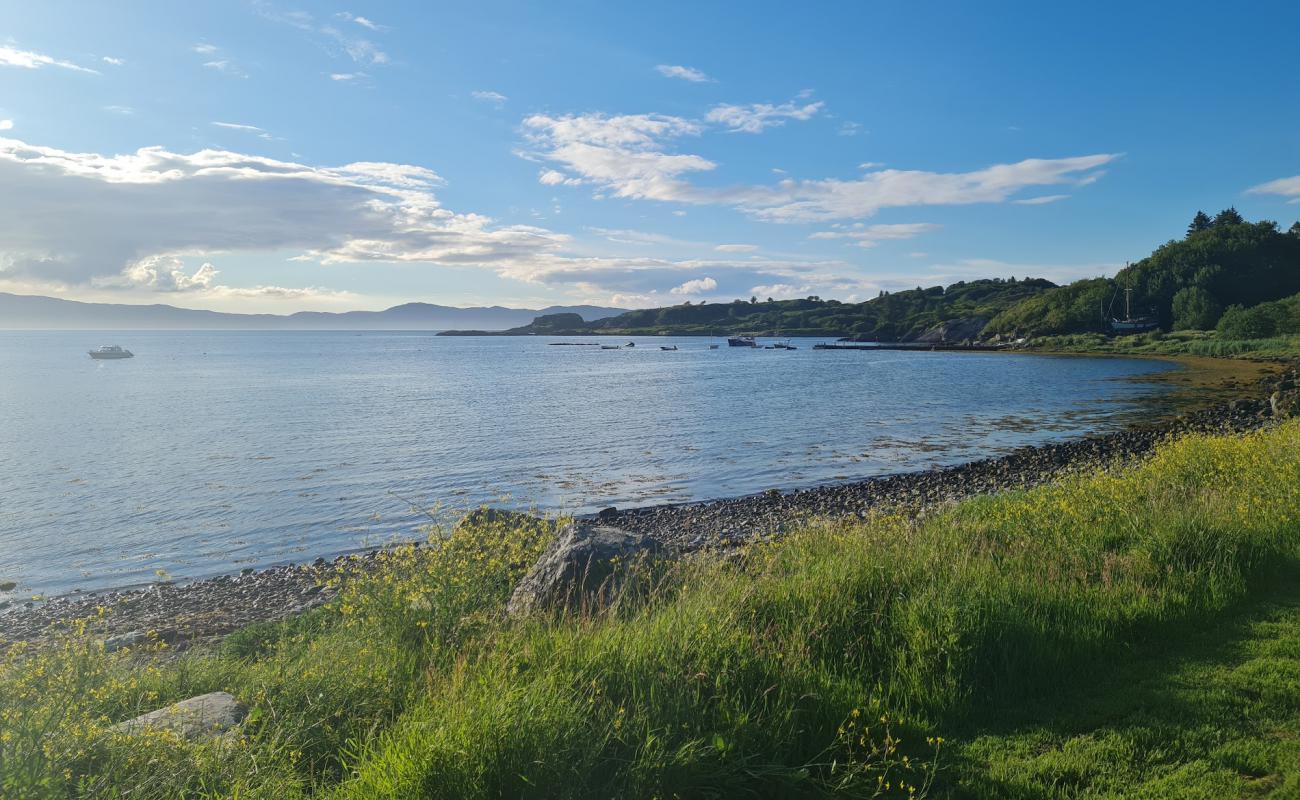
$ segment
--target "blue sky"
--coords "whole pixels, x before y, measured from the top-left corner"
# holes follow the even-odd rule
[[[12,2],[0,2],[0,291],[249,311],[378,308],[414,299],[455,305],[593,302],[631,307],[750,296],[868,298],[880,291],[987,276],[1034,275],[1060,281],[1110,272],[1180,233],[1194,212],[1234,205],[1247,216],[1289,224],[1300,215],[1300,8],[1296,3],[823,3],[570,3]]]

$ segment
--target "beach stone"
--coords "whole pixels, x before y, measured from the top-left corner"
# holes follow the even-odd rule
[[[17,583],[13,581],[5,581],[0,583],[0,592],[8,592],[13,590],[17,587]]]
[[[114,652],[129,647],[133,647],[146,641],[147,637],[143,631],[137,630],[133,630],[107,638],[104,643],[105,652]]]
[[[573,606],[610,591],[621,566],[659,553],[660,545],[654,539],[617,528],[580,521],[563,527],[535,564],[515,588],[507,608],[508,614],[517,615],[540,609]]]
[[[114,729],[124,733],[137,733],[145,729],[168,730],[187,740],[195,740],[223,734],[233,729],[243,721],[248,709],[227,692],[213,692],[187,699],[117,724]]]

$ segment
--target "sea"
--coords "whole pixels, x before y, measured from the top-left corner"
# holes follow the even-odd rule
[[[0,332],[0,583],[16,582],[10,596],[53,595],[189,579],[324,557],[429,535],[429,530],[483,504],[552,513],[694,501],[840,482],[949,464],[1122,426],[1168,389],[1150,379],[1177,366],[1150,360],[983,353],[813,350],[814,339],[794,339],[797,350],[740,349],[708,338],[439,337],[426,332]],[[92,361],[86,350],[113,342],[131,349],[137,357],[119,361]]]

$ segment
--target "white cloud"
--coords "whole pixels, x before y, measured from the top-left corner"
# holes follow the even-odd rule
[[[280,11],[265,0],[255,0],[254,9],[261,17],[308,33],[336,56],[339,50],[353,61],[361,64],[382,65],[390,63],[390,56],[370,40],[347,33],[330,24],[318,24],[313,15],[305,11]],[[335,17],[378,31],[387,29],[362,17],[357,17],[343,11]]]
[[[477,90],[471,92],[471,96],[476,100],[494,105],[500,108],[508,99],[508,97],[495,91]]]
[[[325,263],[383,261],[484,267],[520,275],[539,275],[556,266],[556,251],[568,238],[539,228],[496,224],[488,217],[445,210],[432,193],[441,180],[431,170],[411,165],[359,162],[337,167],[315,167],[222,150],[177,154],[156,146],[120,156],[70,152],[0,138],[0,237],[0,278],[40,278],[73,286],[126,274],[150,258],[230,252],[299,251],[301,259]],[[157,262],[145,262],[157,273]]]
[[[366,73],[357,72],[359,73],[331,73],[329,76],[332,81],[339,82],[350,82],[367,77]]]
[[[245,124],[216,121],[211,123],[214,126],[255,135],[259,138],[270,141],[275,138],[267,131],[257,126]]]
[[[307,301],[335,300],[355,297],[352,293],[313,287],[285,287],[266,285],[258,285],[251,287],[235,287],[217,283],[220,272],[212,263],[205,261],[191,273],[181,258],[168,255],[159,255],[145,258],[128,267],[118,275],[92,281],[95,288],[116,289],[132,289],[164,293],[179,293],[211,299],[271,299]]]
[[[919,170],[877,169],[854,179],[779,180],[776,184],[717,188],[697,186],[687,179],[690,173],[710,171],[718,165],[702,156],[669,152],[671,140],[704,132],[698,123],[679,117],[651,114],[611,116],[595,113],[555,117],[539,114],[524,119],[524,131],[533,148],[519,155],[556,165],[540,173],[546,185],[589,183],[617,197],[731,206],[769,222],[802,222],[868,218],[883,208],[1006,202],[1025,189],[1042,186],[1085,185],[1099,179],[1102,167],[1120,157],[1114,153],[1052,159],[1028,159],[1008,164],[997,164],[970,172],[942,173]],[[879,165],[866,161],[860,168],[870,169]]]
[[[542,174],[542,182],[548,185],[577,181],[592,183],[611,190],[618,197],[662,199],[683,199],[690,194],[689,186],[679,178],[687,172],[713,170],[714,163],[700,156],[668,154],[662,151],[661,140],[700,133],[698,124],[682,118],[663,115],[632,115],[610,116],[598,113],[557,117],[539,114],[524,119],[524,131],[535,149],[535,156],[561,165],[569,171],[549,170]]]
[[[1118,158],[1114,153],[1055,159],[1029,159],[1009,164],[999,164],[966,173],[939,173],[916,170],[881,170],[867,173],[858,179],[786,180],[774,186],[757,187],[734,193],[731,202],[760,219],[779,222],[801,222],[869,217],[883,208],[930,205],[952,205],[1005,202],[1025,188],[1066,184],[1081,185],[1095,181],[1098,168]]]
[[[10,46],[0,45],[0,66],[7,66],[30,69],[38,69],[48,66],[52,66],[79,72],[93,74],[100,74],[98,71],[40,53],[20,50]]]
[[[202,66],[215,71],[241,78],[247,78],[248,76],[242,69],[227,59],[218,59],[202,63]]]
[[[215,265],[221,257],[252,253],[296,253],[295,261],[323,263],[398,262],[490,271],[505,278],[572,290],[580,284],[630,298],[671,298],[670,289],[707,279],[737,291],[754,284],[781,283],[837,286],[848,285],[831,273],[849,268],[844,262],[735,258],[669,260],[664,258],[576,253],[570,237],[537,226],[501,224],[480,214],[455,212],[442,206],[435,193],[443,181],[427,167],[362,161],[340,166],[314,166],[224,150],[204,150],[183,155],[155,146],[120,155],[70,152],[0,137],[0,257],[0,283],[84,291],[181,293],[211,303],[268,297],[310,302],[335,296],[313,289],[222,286]],[[605,231],[606,238],[634,242],[664,241],[666,237],[632,231]]]
[[[219,48],[217,46],[204,42],[194,44],[191,48],[193,52],[204,55],[209,55],[218,52]]]
[[[9,119],[0,119],[0,131],[12,130],[14,126],[14,122]]]
[[[214,126],[243,131],[255,133],[265,133],[264,129],[252,125],[223,122],[218,121],[210,123]]]
[[[121,66],[126,63],[124,59],[108,56],[103,56],[101,60],[105,63],[114,66]]]
[[[856,122],[847,121],[842,123],[837,131],[838,135],[843,136],[855,136],[865,132],[864,126]]]
[[[378,32],[387,31],[388,27],[377,23],[365,17],[354,15],[347,11],[336,14],[337,17],[354,23],[369,30]]]
[[[1263,194],[1272,194],[1290,198],[1289,203],[1300,203],[1300,174],[1267,182],[1253,187],[1247,190],[1248,193]]]
[[[930,223],[915,223],[867,225],[857,223],[853,225],[828,231],[822,231],[811,234],[810,239],[846,239],[863,248],[871,248],[876,246],[882,241],[911,239],[924,233],[940,229],[941,225]]]
[[[720,244],[713,249],[718,252],[741,253],[755,252],[760,249],[759,246],[751,244]]]
[[[692,296],[712,291],[716,289],[718,285],[717,281],[711,277],[704,277],[702,278],[689,280],[669,290],[671,294],[681,296]]]
[[[568,177],[563,173],[556,170],[544,170],[539,175],[539,182],[544,185],[581,185],[582,181],[580,179]]]
[[[1040,205],[1052,203],[1069,198],[1069,194],[1054,194],[1014,200],[1013,203],[1024,205]]]
[[[733,132],[758,133],[766,128],[783,125],[790,119],[805,121],[816,115],[825,105],[819,101],[801,105],[789,102],[780,105],[764,104],[738,105],[724,104],[713,107],[705,116],[707,121],[724,125]]]
[[[695,83],[708,82],[713,82],[713,79],[700,70],[689,67],[678,65],[665,65],[661,64],[656,66],[656,70],[662,75],[666,77],[680,79]]]
[[[120,105],[108,105],[103,107],[103,110],[112,113],[126,116],[134,114],[134,110],[132,107]]]

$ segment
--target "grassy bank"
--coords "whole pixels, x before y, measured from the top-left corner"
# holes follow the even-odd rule
[[[1177,356],[1181,355],[1229,358],[1289,359],[1300,358],[1300,337],[1295,335],[1253,339],[1233,339],[1223,337],[1212,331],[1176,331],[1167,333],[1156,331],[1137,335],[1111,337],[1095,333],[1037,337],[1029,340],[1025,346],[1030,349],[1061,353]]]
[[[1232,438],[1191,437],[1169,444],[1148,462],[1119,473],[1080,475],[1041,489],[972,500],[921,521],[884,516],[861,524],[824,524],[735,558],[680,562],[634,584],[611,610],[509,622],[500,615],[511,587],[547,541],[548,530],[464,529],[430,546],[392,553],[378,572],[347,584],[338,602],[292,621],[243,631],[214,652],[173,659],[104,650],[86,637],[70,636],[48,649],[15,649],[0,665],[0,797],[391,797],[1006,796],[1281,794],[1296,787],[1295,735],[1300,707],[1300,618],[1278,587],[1300,576],[1300,421]],[[113,733],[110,724],[171,701],[222,688],[252,706],[242,737],[203,744]]]

